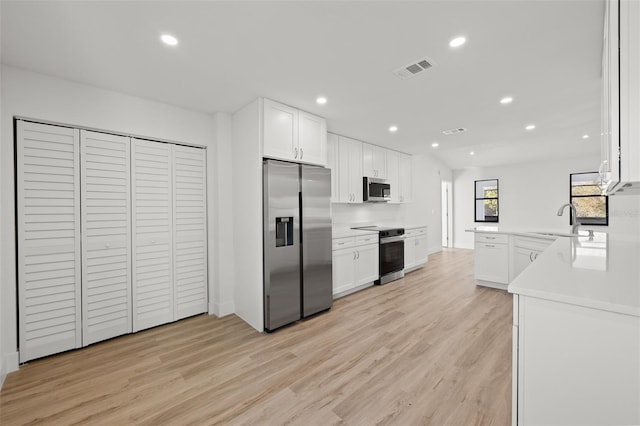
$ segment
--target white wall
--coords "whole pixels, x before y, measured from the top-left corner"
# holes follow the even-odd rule
[[[218,212],[216,234],[210,233],[210,240],[209,247],[216,247],[215,258],[210,262],[218,272],[218,284],[215,289],[213,299],[214,305],[209,311],[220,317],[235,312],[234,300],[235,266],[235,257],[234,212],[232,208],[233,191],[232,182],[232,127],[231,115],[227,113],[217,113],[215,117],[216,133],[216,144],[217,152],[214,160],[217,171],[216,194],[216,199],[209,203],[219,206]]]
[[[210,181],[215,178],[215,144],[216,132],[214,119],[209,115],[68,81],[7,66],[2,66],[1,96],[2,106],[0,142],[0,209],[2,216],[0,223],[1,242],[0,247],[0,310],[1,316],[0,345],[7,373],[18,368],[17,348],[15,242],[14,211],[13,116],[20,116],[125,133],[159,139],[184,142],[205,146],[209,149],[207,171]],[[210,202],[208,216],[210,232],[214,232],[217,224],[217,212]],[[209,267],[210,292],[214,294],[218,281],[216,269]],[[216,200],[216,186],[208,186],[208,200]],[[222,123],[218,128],[219,133],[227,131]],[[213,240],[209,237],[210,247]],[[215,255],[215,249],[209,256]]]
[[[473,234],[465,232],[465,229],[491,224],[474,222],[474,180],[499,178],[499,226],[503,228],[528,228],[557,230],[562,229],[569,230],[568,210],[562,218],[555,214],[561,205],[569,202],[569,173],[597,171],[600,161],[598,157],[580,157],[580,158],[494,167],[453,170],[453,212],[454,218],[453,229],[454,247],[463,248],[473,248]]]
[[[441,180],[452,180],[452,171],[433,157],[426,155],[413,155],[412,160],[412,202],[404,204],[372,203],[356,204],[332,204],[332,219],[335,226],[344,227],[356,225],[396,225],[400,226],[423,225],[428,225],[428,240],[430,253],[442,250],[442,229],[441,218],[442,214],[441,201]]]

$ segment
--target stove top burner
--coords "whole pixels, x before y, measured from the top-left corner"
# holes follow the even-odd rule
[[[355,227],[351,229],[367,230],[379,232],[381,238],[386,237],[404,235],[404,228],[385,227],[379,226],[365,226],[361,227]]]

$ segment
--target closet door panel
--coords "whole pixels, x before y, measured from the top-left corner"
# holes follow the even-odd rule
[[[207,310],[207,262],[206,159],[206,149],[181,146],[174,146],[174,202],[173,206],[174,240],[174,295],[176,320],[208,311]]]
[[[132,221],[133,231],[132,246],[133,258],[132,262],[133,274],[133,332],[173,321],[174,315],[172,216],[172,145],[163,143],[132,139],[131,153],[132,169]]]
[[[81,327],[80,202],[79,131],[72,128],[17,121],[17,189],[19,344],[21,362],[79,347],[82,343]]]
[[[81,174],[82,226],[82,265],[83,345],[87,345],[103,340],[132,332],[131,285],[130,157],[130,138],[82,130],[81,135]]]

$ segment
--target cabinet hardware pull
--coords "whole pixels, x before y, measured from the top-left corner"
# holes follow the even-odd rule
[[[487,236],[484,238],[494,240],[497,238],[495,237],[491,237]]]
[[[303,150],[301,147],[299,151],[300,151],[300,159],[304,158],[303,157]]]
[[[359,259],[359,251],[355,251],[357,252],[357,259]]]
[[[485,247],[492,248],[496,247],[494,246],[496,245],[489,244],[485,244]]]
[[[294,159],[297,159],[298,155],[298,149],[296,146],[294,149]]]
[[[351,260],[356,260],[356,253],[354,250],[353,255],[353,259]]]
[[[530,252],[529,258],[531,263],[532,261],[533,263],[532,255],[533,257],[533,252]]]

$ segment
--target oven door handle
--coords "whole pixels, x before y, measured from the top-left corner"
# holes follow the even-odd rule
[[[380,239],[380,244],[385,244],[390,243],[403,241],[405,240],[405,236],[403,235],[401,236],[388,237]]]

